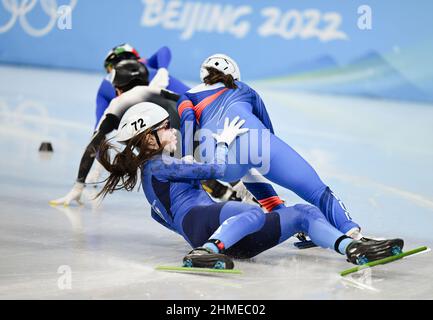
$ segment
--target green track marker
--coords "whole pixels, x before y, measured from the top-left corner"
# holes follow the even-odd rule
[[[393,256],[367,263],[341,272],[340,275],[343,276],[360,271],[364,269],[372,267],[389,263],[417,253],[424,251],[428,249],[428,247],[424,246]]]
[[[204,268],[184,267],[163,266],[159,266],[155,268],[157,269],[155,270],[164,271],[182,272],[189,273],[213,273],[232,274],[242,274],[241,270],[235,269],[220,269]]]

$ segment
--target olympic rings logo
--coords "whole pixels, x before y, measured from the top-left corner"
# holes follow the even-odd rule
[[[55,26],[57,21],[58,29],[70,29],[71,13],[75,7],[78,0],[70,0],[70,4],[66,6],[58,6],[57,1],[55,0],[40,0],[40,4],[43,10],[47,15],[49,19],[45,27],[38,29],[33,27],[29,22],[26,15],[33,10],[39,0],[22,0],[20,4],[18,0],[1,0],[3,6],[11,15],[8,22],[4,25],[0,27],[0,33],[6,33],[19,21],[20,24],[25,32],[31,36],[36,37],[46,36]],[[59,19],[67,20],[67,23],[62,25],[61,24]]]

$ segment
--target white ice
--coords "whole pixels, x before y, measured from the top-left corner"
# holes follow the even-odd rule
[[[236,261],[236,267],[244,272],[242,276],[200,275],[170,273],[154,270],[157,265],[179,265],[182,257],[190,249],[183,239],[159,225],[150,218],[149,207],[141,191],[128,193],[120,192],[110,196],[101,204],[92,199],[98,190],[87,186],[84,207],[50,207],[47,202],[66,193],[73,184],[81,154],[93,130],[95,95],[102,75],[86,73],[46,70],[23,67],[0,66],[0,154],[0,299],[114,299],[398,299],[433,299],[432,253],[427,253],[368,270],[357,275],[341,278],[339,272],[352,266],[341,256],[330,250],[316,248],[301,251],[293,247],[293,239],[248,261]],[[251,84],[263,95],[278,134],[312,163],[326,183],[343,199],[353,218],[361,224],[366,235],[385,237],[398,236],[405,238],[407,249],[433,244],[433,106],[398,102],[275,91],[266,83]],[[37,149],[42,141],[51,141],[55,150],[52,155],[40,154]],[[303,202],[289,191],[277,188],[290,204]],[[70,287],[65,274],[63,270],[71,270]]]

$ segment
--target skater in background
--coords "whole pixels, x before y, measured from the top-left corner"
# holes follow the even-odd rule
[[[132,97],[136,98],[140,101],[148,101],[155,102],[166,109],[172,116],[172,121],[175,126],[178,117],[175,113],[175,106],[178,96],[174,94],[164,90],[166,83],[161,83],[158,79],[149,83],[149,73],[147,67],[136,59],[130,60],[123,60],[114,67],[112,74],[112,83],[115,88],[117,97],[111,101],[109,106],[105,111],[98,124],[93,135],[82,156],[80,163],[76,181],[69,193],[58,199],[50,201],[50,204],[55,205],[61,204],[68,205],[74,200],[81,204],[80,200],[85,184],[86,179],[91,169],[99,149],[100,142],[108,135],[118,128],[119,123],[122,116],[131,105],[129,101]]]
[[[144,193],[152,208],[152,217],[159,223],[182,236],[194,249],[182,259],[185,267],[201,267],[223,269],[232,269],[234,265],[232,258],[250,258],[284,241],[296,233],[306,232],[316,244],[324,248],[330,248],[343,255],[352,263],[359,264],[393,255],[393,250],[403,248],[403,240],[399,239],[377,241],[373,240],[358,241],[347,236],[332,226],[318,208],[310,205],[297,205],[265,213],[257,206],[232,201],[216,203],[208,195],[198,182],[202,179],[218,179],[224,177],[228,167],[227,160],[228,150],[237,137],[247,133],[248,129],[241,126],[246,122],[236,117],[230,122],[228,118],[225,119],[222,132],[212,135],[216,141],[215,160],[207,164],[173,158],[169,155],[177,149],[176,133],[170,126],[169,115],[164,109],[152,103],[139,103],[128,110],[122,118],[116,140],[126,146],[120,152],[107,142],[103,142],[100,151],[100,162],[111,173],[100,194],[105,195],[119,189],[133,190],[138,181],[138,172],[141,172],[141,181]],[[110,156],[113,150],[117,153],[112,160]]]
[[[137,50],[128,44],[121,44],[109,51],[104,61],[104,68],[107,73],[107,77],[103,79],[98,90],[96,101],[96,118],[95,129],[108,106],[113,99],[117,97],[117,94],[115,88],[110,80],[110,74],[118,63],[124,60],[136,60],[145,65],[148,70],[148,77],[150,82],[156,77],[155,82],[159,82],[161,87],[178,94],[181,95],[191,88],[173,76],[169,75],[168,68],[171,61],[171,50],[167,47],[162,47],[148,59],[141,58]]]
[[[80,199],[89,173],[99,149],[100,142],[108,135],[118,128],[119,123],[122,116],[130,107],[137,103],[147,101],[154,102],[166,109],[170,116],[171,123],[174,128],[179,129],[180,125],[180,121],[175,103],[179,99],[178,95],[165,89],[166,82],[161,83],[160,79],[155,76],[149,84],[149,72],[145,65],[135,59],[119,61],[114,67],[112,81],[117,97],[111,101],[109,106],[104,112],[93,135],[82,156],[80,163],[76,181],[71,190],[65,196],[49,202],[53,205],[68,205],[73,201],[80,203]],[[211,193],[215,198],[228,198],[240,200],[235,197],[235,192],[229,187],[223,185],[216,181],[211,180],[206,182],[207,191]]]
[[[95,131],[105,111],[108,107],[111,101],[119,95],[110,79],[115,66],[120,62],[126,60],[135,60],[140,62],[147,68],[148,72],[149,81],[155,80],[154,83],[159,83],[160,86],[181,95],[189,89],[189,87],[173,76],[169,75],[168,69],[171,61],[171,50],[167,47],[162,47],[148,59],[142,58],[136,49],[129,44],[125,43],[116,46],[109,51],[104,61],[104,68],[107,75],[102,81],[97,92],[96,103],[96,121],[94,127]],[[89,184],[98,182],[103,169],[96,160],[86,180]]]
[[[263,164],[251,159],[251,155],[264,154],[267,147],[269,151],[269,170],[262,175],[267,179],[294,192],[303,199],[320,209],[332,226],[349,236],[356,239],[362,238],[359,225],[353,221],[345,207],[328,186],[324,184],[314,169],[293,149],[276,135],[264,103],[258,93],[241,81],[240,71],[236,62],[228,56],[221,54],[216,54],[206,59],[201,66],[200,73],[202,83],[185,93],[178,102],[178,111],[181,118],[181,129],[183,140],[183,153],[188,155],[191,151],[192,138],[198,129],[206,129],[216,133],[223,128],[225,118],[232,118],[239,116],[246,121],[245,126],[258,132],[258,136],[268,137],[263,141],[256,139],[250,134],[244,139],[233,145],[229,151],[229,156],[237,161],[228,165],[222,180],[227,181],[242,180],[247,188],[261,204],[271,211],[281,208],[282,202],[268,182],[255,172]],[[244,143],[243,149],[248,149],[248,161],[241,160],[240,144]],[[207,139],[201,133],[207,131],[200,130],[200,141]]]

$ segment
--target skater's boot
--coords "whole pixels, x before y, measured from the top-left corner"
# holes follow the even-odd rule
[[[211,250],[203,247],[199,247],[194,249],[186,255],[183,259],[183,266],[186,267],[211,268],[218,269],[234,269],[234,264],[231,258],[223,254],[219,253],[215,253]]]
[[[402,239],[378,240],[365,240],[365,239],[361,241],[355,240],[347,246],[346,250],[346,254],[349,262],[353,263],[357,265],[361,265],[370,262],[381,259],[391,256],[396,255],[401,253],[403,248],[404,242]]]

